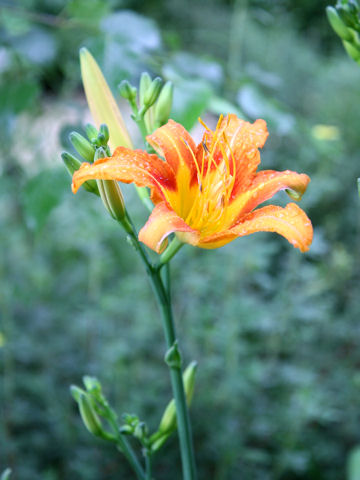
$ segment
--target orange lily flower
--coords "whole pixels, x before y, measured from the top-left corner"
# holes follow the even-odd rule
[[[252,124],[242,120],[231,114],[224,118],[220,117],[216,130],[212,132],[206,125],[202,141],[197,147],[187,131],[179,124],[170,120],[146,139],[164,160],[153,154],[121,147],[116,148],[112,157],[100,159],[92,164],[84,163],[74,175],[72,188],[75,194],[82,183],[90,179],[116,180],[150,188],[152,200],[156,205],[147,222],[139,233],[139,240],[160,254],[167,244],[166,239],[171,233],[176,233],[180,241],[203,248],[211,249],[221,247],[238,237],[261,231],[275,232],[283,236],[294,246],[304,252],[308,250],[312,241],[313,233],[311,222],[303,210],[293,203],[289,203],[285,208],[270,205],[254,210],[259,204],[269,199],[277,192],[285,189],[293,199],[299,200],[306,189],[310,180],[308,176],[287,170],[282,172],[270,170],[256,172],[260,159],[259,149],[265,144],[268,134],[265,120],[257,120]]]

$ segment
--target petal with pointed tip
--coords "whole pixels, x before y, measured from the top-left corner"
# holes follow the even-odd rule
[[[284,208],[277,206],[270,205],[254,211],[245,216],[237,225],[228,230],[201,240],[197,246],[210,249],[220,247],[228,243],[237,237],[243,236],[262,231],[273,232],[277,233],[285,237],[294,247],[299,248],[301,252],[306,252],[309,248],[311,244],[313,236],[313,230],[311,222],[303,210],[294,203],[290,203]]]
[[[98,128],[104,123],[109,127],[110,137],[109,143],[112,149],[121,145],[130,148],[132,147],[132,143],[121,114],[116,102],[106,81],[96,61],[86,48],[80,49],[80,59],[81,73],[85,92],[90,111]]]
[[[115,151],[112,157],[99,159],[92,164],[84,163],[81,166],[74,174],[72,188],[75,194],[82,183],[90,179],[115,180],[125,183],[134,183],[138,186],[142,187],[146,186],[156,190],[156,197],[166,198],[167,191],[176,191],[176,181],[172,169],[164,162],[155,155],[151,155],[139,150],[133,150],[122,147],[118,147]]]
[[[229,206],[229,218],[234,218],[234,223],[243,215],[248,213],[259,205],[272,197],[281,190],[286,190],[290,197],[294,200],[300,200],[310,182],[310,178],[305,174],[300,174],[288,170],[281,172],[270,170],[265,170],[257,173],[246,192],[236,194],[236,192],[232,193],[233,200]]]

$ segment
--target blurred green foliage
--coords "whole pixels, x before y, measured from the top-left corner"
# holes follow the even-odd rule
[[[327,23],[322,2],[257,1],[251,2],[203,1],[69,1],[26,0],[5,3],[1,10],[0,85],[1,178],[0,183],[0,293],[0,471],[11,466],[13,479],[34,480],[133,478],[124,463],[109,446],[88,437],[67,388],[84,374],[98,375],[118,412],[135,412],[155,429],[170,395],[160,321],[142,268],[115,222],[111,221],[96,198],[82,192],[73,198],[67,174],[61,166],[59,146],[46,138],[48,124],[55,121],[59,106],[71,104],[75,112],[82,111],[77,48],[87,46],[99,61],[113,89],[124,77],[136,82],[143,68],[175,82],[174,118],[191,127],[204,110],[214,113],[234,111],[251,119],[265,117],[271,134],[262,154],[262,168],[290,169],[308,173],[313,179],[302,203],[315,225],[314,243],[309,253],[302,256],[278,236],[263,233],[240,239],[215,252],[185,247],[173,261],[173,291],[178,330],[186,361],[197,359],[199,367],[192,412],[200,478],[224,480],[350,479],[358,478],[358,450],[352,450],[360,441],[360,386],[359,207],[355,179],[359,175],[360,71],[346,56]],[[175,436],[156,461],[157,479],[168,479],[179,463]],[[139,227],[147,217],[131,187],[124,189],[129,207]],[[69,148],[65,133],[80,122],[77,115],[68,117],[65,110],[60,119],[64,147]],[[35,138],[31,125],[40,123]],[[280,203],[286,201],[285,193],[277,196]]]

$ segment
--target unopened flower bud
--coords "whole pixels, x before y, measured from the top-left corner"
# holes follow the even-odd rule
[[[328,6],[326,9],[327,16],[330,23],[333,29],[343,40],[347,40],[348,41],[352,39],[352,36],[347,27],[343,21],[334,7]]]
[[[353,60],[358,61],[360,60],[360,48],[358,48],[352,43],[345,41],[343,41],[343,44],[345,49],[348,54]]]
[[[79,403],[80,399],[80,397],[82,394],[86,394],[86,392],[82,389],[74,385],[71,385],[70,388],[70,392],[72,396],[77,403]]]
[[[121,434],[128,435],[132,435],[134,431],[134,428],[132,426],[128,425],[122,425],[119,430]]]
[[[134,102],[136,100],[137,92],[137,88],[131,85],[128,80],[122,80],[118,87],[120,95],[125,99],[130,101],[130,103]]]
[[[101,197],[103,201],[105,207],[113,218],[118,221],[123,222],[125,218],[126,214],[125,205],[121,190],[117,182],[113,180],[97,180],[97,184],[99,191]],[[95,160],[106,157],[106,152],[104,148],[101,147],[96,150],[95,155]]]
[[[85,130],[89,140],[92,142],[93,140],[97,138],[98,132],[96,128],[91,124],[90,123],[85,126]]]
[[[155,106],[155,117],[156,127],[159,127],[163,125],[168,121],[170,114],[172,106],[173,94],[173,85],[171,81],[166,82],[161,91],[158,99]]]
[[[90,433],[92,433],[94,436],[101,437],[103,436],[103,430],[102,425],[100,419],[96,413],[89,397],[86,393],[81,393],[79,399],[79,408],[82,419],[84,424]]]
[[[74,156],[67,152],[62,152],[61,156],[66,168],[68,171],[71,177],[73,176],[74,172],[78,170],[80,167],[82,162]],[[87,180],[82,186],[89,192],[99,195],[99,191],[95,180]]]
[[[71,132],[69,136],[69,138],[71,142],[76,150],[83,158],[89,162],[93,162],[94,158],[95,150],[93,146],[84,137],[77,132]]]
[[[157,441],[162,436],[171,434],[176,427],[176,411],[175,402],[173,398],[169,403],[165,410],[159,425],[158,431],[154,434]],[[192,399],[194,390],[195,382],[195,378],[197,366],[197,362],[191,362],[184,372],[183,375],[183,379],[186,398],[188,406],[190,406]]]
[[[356,29],[358,25],[357,13],[356,12],[356,7],[351,8],[350,3],[349,3],[345,5],[340,5],[337,7],[337,11],[342,20],[348,28],[349,27],[354,28]]]
[[[149,108],[155,103],[159,96],[162,86],[162,80],[160,77],[156,77],[151,83],[147,90],[145,92],[144,96],[143,105],[147,108]]]
[[[106,124],[101,124],[100,127],[100,133],[103,135],[106,145],[109,140],[109,130]]]
[[[144,100],[145,94],[152,82],[150,75],[146,72],[142,72],[140,79],[139,92],[139,99],[140,105],[144,105]]]
[[[87,375],[83,377],[83,382],[85,386],[87,391],[90,393],[101,393],[102,389],[101,385],[98,379],[95,377],[87,376]]]
[[[145,423],[143,422],[139,422],[138,425],[136,425],[134,432],[134,436],[139,439],[142,440],[147,437],[148,433],[148,429]]]
[[[181,355],[179,350],[178,347],[177,341],[175,341],[173,345],[169,348],[165,355],[165,361],[170,368],[175,368],[180,369],[181,367]]]

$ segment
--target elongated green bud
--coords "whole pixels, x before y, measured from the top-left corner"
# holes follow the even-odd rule
[[[109,130],[106,124],[101,124],[100,127],[100,134],[102,134],[104,138],[105,143],[106,145],[109,140]]]
[[[67,152],[62,152],[61,156],[66,168],[68,171],[71,177],[73,176],[74,172],[78,170],[80,167],[82,162],[74,156]],[[99,191],[95,180],[89,180],[85,182],[82,185],[86,191],[99,195]]]
[[[151,83],[144,95],[143,105],[147,108],[151,107],[156,101],[158,99],[162,86],[162,80],[160,77],[156,77]]]
[[[127,100],[129,100],[132,104],[136,99],[137,93],[137,89],[128,82],[128,80],[122,80],[118,87],[120,95]]]
[[[357,179],[357,183],[359,198],[360,196],[360,178]]]
[[[71,385],[70,388],[70,392],[74,400],[78,403],[80,402],[80,398],[82,394],[86,394],[86,392],[82,389],[74,385]]]
[[[93,125],[89,123],[90,124],[86,124],[85,129],[86,133],[88,137],[88,138],[91,142],[97,138],[98,134],[98,130]]]
[[[113,180],[103,180],[104,190],[110,210],[110,212],[113,218],[121,222],[125,216],[125,205],[121,190],[117,182]]]
[[[121,222],[125,219],[126,213],[125,205],[121,190],[117,182],[113,180],[96,180],[97,184],[101,198],[105,207],[113,218]],[[104,148],[101,147],[96,150],[95,156],[95,160],[107,157],[106,152]]]
[[[80,413],[84,424],[89,432],[98,437],[103,437],[103,430],[101,422],[92,405],[89,397],[86,393],[81,393],[79,397],[79,403],[78,401]]]
[[[326,9],[327,16],[330,23],[333,29],[337,34],[339,36],[344,40],[350,41],[352,38],[352,36],[347,27],[343,21],[334,7],[328,6]]]
[[[146,72],[143,72],[140,78],[139,93],[139,99],[140,105],[144,105],[144,100],[145,94],[150,86],[152,82],[150,75]]]
[[[171,81],[166,82],[161,91],[158,99],[155,106],[155,118],[156,128],[157,128],[165,124],[168,120],[170,116],[172,106],[173,96],[173,85]]]
[[[360,48],[358,48],[352,43],[345,41],[343,41],[343,44],[345,49],[348,54],[353,60],[358,61],[360,60]]]
[[[169,403],[165,410],[162,418],[159,425],[158,432],[155,434],[158,440],[159,436],[168,435],[173,432],[176,427],[176,413],[175,402],[173,398]],[[184,372],[183,375],[183,379],[187,403],[189,407],[192,400],[194,390],[197,365],[197,362],[191,362]]]
[[[357,26],[356,11],[356,10],[349,8],[349,4],[348,3],[345,7],[341,5],[337,7],[337,11],[340,17],[344,23],[347,27],[355,28],[355,30]]]
[[[98,379],[95,377],[87,376],[87,375],[83,377],[83,382],[85,386],[87,391],[90,393],[94,393],[96,394],[101,393],[102,389],[101,385]]]
[[[77,132],[71,132],[69,136],[69,138],[71,142],[76,150],[83,158],[89,162],[93,162],[94,159],[95,149],[84,137]]]

